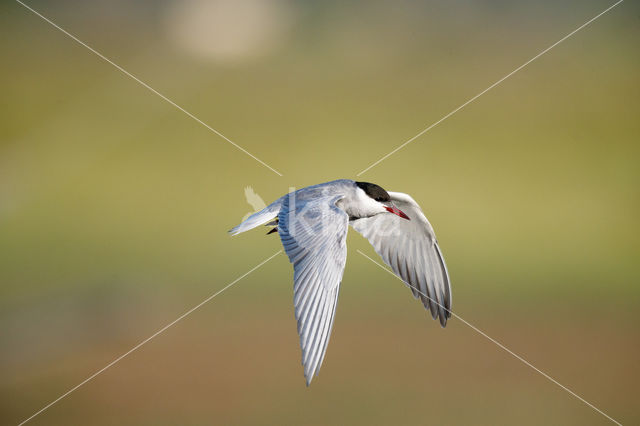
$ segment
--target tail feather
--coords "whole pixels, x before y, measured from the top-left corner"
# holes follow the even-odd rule
[[[232,235],[236,235],[264,224],[276,218],[280,210],[282,199],[278,199],[267,207],[253,214],[237,226],[228,231]]]

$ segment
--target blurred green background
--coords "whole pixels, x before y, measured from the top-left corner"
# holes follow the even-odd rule
[[[351,177],[610,5],[607,1],[354,2],[270,1],[29,1],[31,6],[284,174],[280,178],[15,2],[0,4],[1,92],[0,147],[0,423],[18,423],[279,249],[279,240],[258,230],[232,238],[225,233],[251,211],[242,191],[249,185],[268,203],[294,187]],[[452,276],[454,311],[622,423],[640,423],[638,406],[640,291],[639,254],[640,6],[628,0],[399,152],[359,177],[394,191],[408,192],[421,204],[436,230]],[[304,383],[292,303],[292,269],[282,254],[36,418],[32,424],[605,424],[609,421],[455,319],[442,330],[399,283],[354,250],[376,256],[364,238],[350,232],[349,253],[333,335],[321,373],[307,389]]]

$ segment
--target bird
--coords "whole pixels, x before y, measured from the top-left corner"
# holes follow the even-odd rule
[[[349,225],[365,237],[384,261],[411,290],[443,328],[451,316],[451,290],[449,274],[433,229],[417,202],[409,195],[398,192],[388,192],[377,184],[346,179],[340,179],[295,190],[281,197],[263,209],[253,214],[229,231],[233,236],[263,225],[274,227],[266,234],[277,232],[294,270],[294,309],[302,354],[302,363],[307,387],[318,373],[325,356],[334,320],[340,285],[345,267],[347,254],[346,239]]]

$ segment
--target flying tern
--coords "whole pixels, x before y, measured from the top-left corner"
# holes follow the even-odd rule
[[[330,336],[335,314],[339,289],[346,261],[346,238],[349,225],[365,237],[384,261],[410,288],[413,294],[443,327],[451,315],[451,292],[449,275],[433,229],[419,206],[410,195],[397,192],[388,192],[376,184],[341,179],[300,189],[285,195],[251,216],[229,231],[233,236],[262,225],[275,226],[267,234],[277,232],[294,269],[294,306],[300,340],[305,378],[308,386],[318,372],[323,361]]]

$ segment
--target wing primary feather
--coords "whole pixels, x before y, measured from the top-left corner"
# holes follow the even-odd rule
[[[314,287],[317,287],[318,294],[318,298],[316,298],[310,308],[310,311],[317,312],[318,305],[323,299],[325,290],[322,283],[319,278],[324,276],[324,272],[326,269],[326,262],[320,271],[315,271],[313,276],[314,278]],[[309,321],[305,325],[302,332],[306,336],[310,328],[314,323],[309,318],[313,316],[309,313],[310,314],[305,315],[306,321]]]
[[[306,335],[306,331],[305,331],[308,327],[308,318],[315,305],[317,305],[317,300],[321,292],[321,288],[317,287],[312,287],[313,289],[312,293],[310,293],[306,300],[302,302],[303,304],[298,312],[297,318],[298,322],[298,329],[300,336]]]
[[[319,301],[322,296],[322,289],[318,286],[313,286],[313,292],[311,296],[305,301],[299,316],[298,320],[300,324],[300,336],[307,336],[308,330],[310,326],[312,318],[317,307]]]
[[[338,290],[337,288],[330,291],[332,297],[327,298],[323,315],[323,322],[322,331],[318,345],[319,350],[314,360],[314,370],[316,374],[318,373],[330,338],[330,332],[333,323],[335,312],[336,303],[331,300],[337,300],[337,294]]]
[[[329,328],[326,335],[327,341],[327,342],[324,347],[328,346],[328,342],[330,339],[332,331],[332,329],[335,318],[337,307],[337,300],[338,294],[336,294],[334,298],[334,302],[332,307],[331,308],[331,315],[329,323]],[[319,371],[326,353],[326,349],[325,351],[323,351],[320,358],[319,363],[318,371]],[[340,291],[336,288],[336,292]]]
[[[446,317],[449,318],[451,317],[451,290],[449,276],[445,261],[441,251],[437,242],[438,241],[434,242],[434,246],[438,254],[438,258],[441,268],[443,274],[444,282],[444,291],[445,289],[444,299],[446,311]]]
[[[444,299],[443,282],[441,269],[438,261],[437,260],[437,253],[432,249],[432,254],[434,267],[433,278],[434,276],[435,288],[436,292],[435,295],[438,308],[438,315],[441,326],[445,327],[444,326],[446,323],[446,317],[444,305]]]
[[[411,266],[410,288],[414,297],[419,299],[420,295],[418,290],[420,285],[418,277],[419,275],[419,265],[416,263],[420,261],[416,256],[417,248],[414,244],[410,252],[414,260],[413,268]]]
[[[428,298],[433,319],[436,319],[438,315],[438,309],[436,292],[436,288],[434,276],[435,266],[433,263],[433,259],[428,250],[427,249],[426,258],[428,266],[428,271],[425,277],[427,281],[428,285],[429,292],[428,294],[429,298]]]
[[[312,368],[314,375],[318,373],[319,367],[320,357],[325,350],[328,337],[327,330],[328,332],[328,326],[331,321],[331,315],[330,311],[331,307],[331,303],[329,302],[329,298],[326,297],[322,312],[321,320],[321,324],[319,324],[319,334],[317,335],[317,339],[315,350],[310,360]]]
[[[318,336],[322,323],[321,324],[322,316],[322,311],[326,303],[326,298],[323,294],[319,301],[316,305],[317,307],[312,318],[309,323],[313,325],[310,329],[310,333],[306,339],[306,352],[303,356],[303,362],[305,366],[310,366],[309,362],[310,356],[314,353],[316,349]]]

